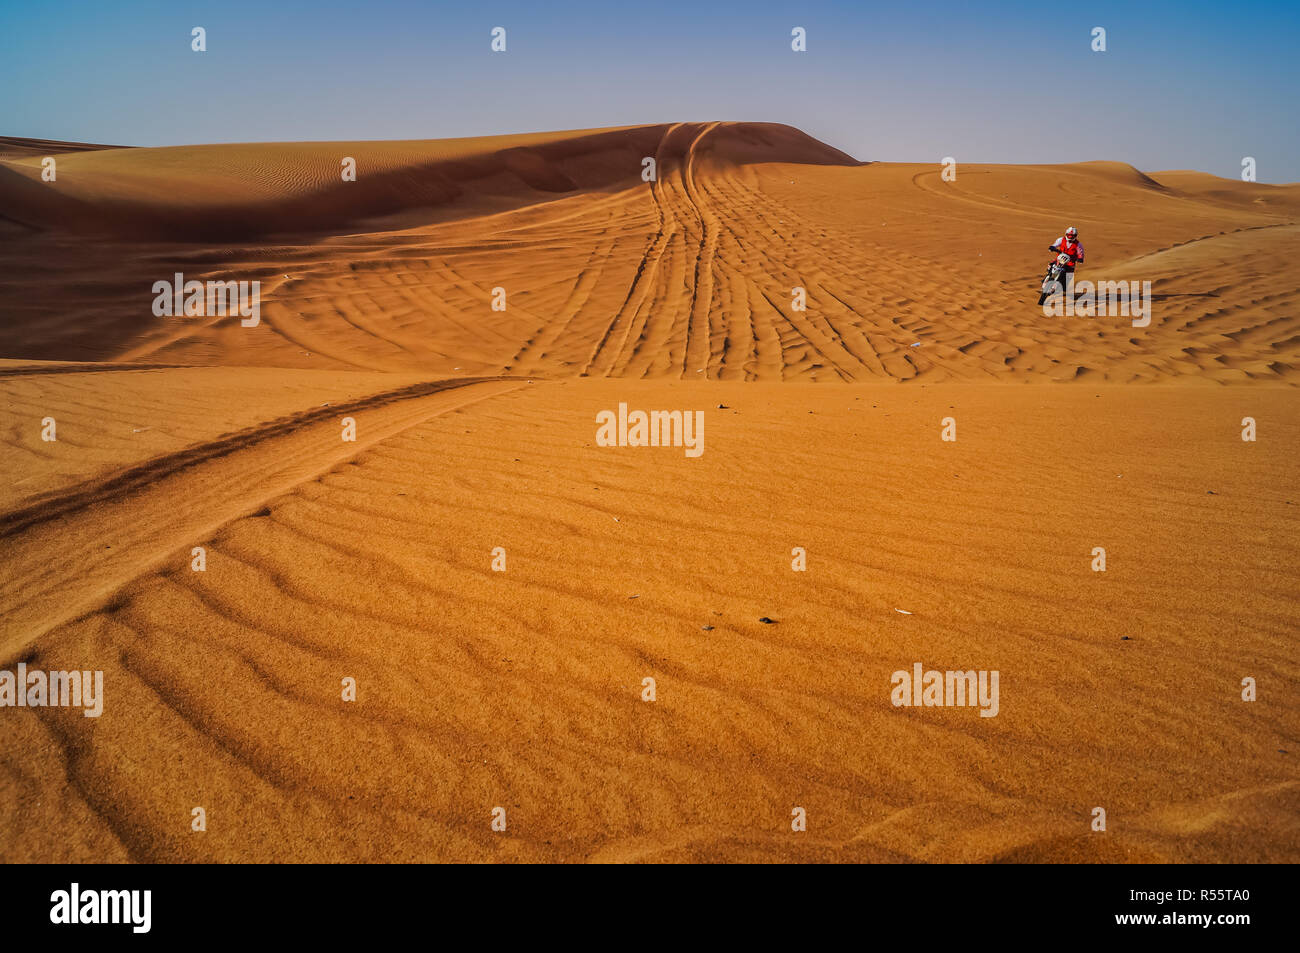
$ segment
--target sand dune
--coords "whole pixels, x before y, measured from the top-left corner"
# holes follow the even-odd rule
[[[27,225],[130,236],[190,240],[206,238],[245,239],[282,232],[300,233],[393,213],[489,199],[508,199],[520,205],[550,194],[630,187],[640,181],[641,157],[655,155],[673,131],[664,125],[467,139],[380,142],[269,143],[92,150],[61,156],[56,182],[41,182],[39,146],[26,158],[6,161],[0,185],[7,217]],[[717,134],[708,151],[729,165],[758,160],[857,164],[849,157],[788,127],[745,124]],[[342,161],[349,156],[356,161],[356,181],[343,181]]]
[[[0,331],[0,352],[15,357],[480,374],[746,380],[980,379],[1282,381],[1294,375],[1300,278],[1282,266],[1296,251],[1300,186],[1259,187],[1260,201],[1223,201],[1249,186],[1165,172],[1167,184],[1118,162],[1029,167],[963,165],[955,182],[943,182],[938,165],[862,164],[787,127],[756,124],[680,124],[672,126],[445,142],[300,144],[113,150],[67,155],[57,185],[39,182],[36,158],[0,164],[0,209],[11,219],[42,230],[1,246],[0,304],[12,318]],[[1046,322],[1032,303],[1046,247],[1069,221],[1083,230],[1091,279],[1150,279],[1159,297],[1151,326],[1135,330],[1124,318]],[[154,317],[148,288],[178,271],[199,279],[262,281],[264,323],[251,334],[229,322]],[[150,242],[77,242],[82,229],[114,228],[154,234]],[[209,236],[292,231],[298,237],[213,246]],[[339,154],[356,154],[361,172],[357,183],[337,182]],[[658,182],[641,182],[642,156],[658,159]],[[1195,252],[1155,262],[1157,252],[1195,245]],[[807,312],[791,307],[794,287],[807,289]],[[505,289],[508,310],[491,310],[493,288]]]
[[[8,844],[9,858],[97,856],[99,842],[134,860],[411,859],[1294,860],[1298,792],[1292,754],[1300,720],[1293,693],[1297,505],[1288,505],[1295,455],[1216,440],[1204,423],[1253,413],[1276,423],[1278,447],[1299,440],[1290,390],[1104,389],[822,387],[590,382],[516,389],[415,425],[209,534],[126,541],[174,547],[167,565],[118,590],[107,607],[51,632],[26,656],[34,667],[103,662],[116,704],[94,723],[73,712],[27,712],[6,755],[30,819]],[[640,405],[709,406],[710,446],[702,458],[595,448],[589,425],[595,410],[622,399]],[[912,663],[1000,668],[1003,712],[989,720],[968,709],[901,712],[888,704],[889,673]],[[934,423],[950,412],[967,428],[958,443],[939,453]],[[1267,686],[1267,703],[1240,703],[1237,685],[1246,672]],[[214,823],[202,838],[187,830],[190,803],[205,805]],[[1106,542],[1113,564],[1105,575],[1088,571],[1090,547]],[[486,821],[493,805],[507,806],[511,836],[494,836]],[[44,834],[85,813],[95,818],[53,845]],[[806,841],[787,829],[794,804],[813,818]],[[207,572],[188,570],[189,541],[208,546]],[[1092,806],[1108,807],[1111,835],[1089,833]],[[340,677],[360,680],[355,708],[338,701]],[[790,572],[791,546],[809,550],[809,573]],[[507,548],[508,572],[488,570],[494,546]],[[658,701],[640,701],[643,677],[657,679]],[[78,516],[87,528],[131,514]],[[84,533],[72,523],[59,554]]]
[[[0,139],[0,666],[104,671],[103,716],[56,708],[0,708],[0,860],[9,861],[1295,861],[1300,850],[1300,710],[1294,636],[1300,619],[1297,370],[1300,354],[1300,186],[1255,186],[1191,172],[1142,172],[1118,161],[1056,166],[962,165],[951,183],[936,164],[862,163],[785,125],[681,123],[468,140],[225,145],[138,149]],[[1123,316],[1046,317],[1033,305],[1047,245],[1072,222],[1088,247],[1087,278],[1153,282],[1153,320],[1142,328]],[[1001,672],[1000,712],[892,706],[890,674],[913,665]],[[705,451],[597,446],[595,415],[619,405],[704,411]],[[197,280],[261,280],[261,319],[155,316],[151,285],[178,272]],[[43,156],[58,156],[57,182],[40,181]],[[358,181],[340,180],[341,156],[357,158]],[[942,418],[957,420],[958,441],[940,441]],[[507,809],[508,831],[490,830],[492,808]],[[808,831],[790,830],[793,807],[807,809]],[[1258,680],[1258,701],[1240,699],[1244,676]],[[1107,833],[1090,830],[1095,806],[1108,811]],[[207,831],[190,830],[193,807],[207,809]],[[1259,440],[1241,440],[1242,418],[1258,421]],[[357,679],[357,701],[341,700],[341,679]],[[807,550],[807,572],[792,571],[792,548]],[[641,181],[643,157],[656,159],[657,181]]]
[[[98,144],[18,137],[0,136],[0,160],[13,160],[33,158],[39,163],[43,157],[62,155],[69,153],[120,149],[126,147],[103,144]]]

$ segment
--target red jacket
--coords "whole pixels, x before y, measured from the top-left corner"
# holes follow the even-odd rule
[[[1067,267],[1072,269],[1077,264],[1084,263],[1084,247],[1076,240],[1072,243],[1068,242],[1067,238],[1063,235],[1054,242],[1050,247],[1053,252],[1069,254],[1071,261]]]

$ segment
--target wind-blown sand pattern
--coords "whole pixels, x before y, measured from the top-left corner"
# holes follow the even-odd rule
[[[1194,172],[1142,173],[1121,163],[963,167],[952,183],[933,165],[860,162],[787,126],[744,123],[687,123],[472,140],[237,145],[134,149],[0,139],[0,485],[0,668],[103,669],[104,715],[53,708],[0,709],[0,859],[11,861],[413,860],[1294,861],[1300,856],[1299,471],[1300,271],[1300,187],[1237,183]],[[1156,307],[1149,328],[1120,317],[1047,318],[1033,305],[1047,247],[1068,222],[1079,226],[1089,257],[1081,278],[1152,280]],[[705,453],[596,446],[595,415],[618,406],[704,410]],[[891,706],[890,674],[920,661],[928,668],[1000,670],[1000,712]],[[150,285],[180,271],[188,278],[262,281],[261,319],[154,317]],[[338,181],[342,156],[357,158],[358,182]],[[44,155],[58,156],[57,182],[39,180]],[[339,440],[340,417],[357,419],[357,443]],[[656,157],[659,181],[641,182],[642,157]],[[940,419],[956,418],[960,439],[941,442]],[[191,547],[207,548],[207,571],[190,571]],[[1090,571],[1092,547],[1107,548],[1107,572]],[[190,831],[192,807],[206,807],[208,831]],[[790,571],[794,546],[807,548],[808,572]],[[790,831],[794,805],[808,810],[808,831]],[[489,829],[492,807],[506,807],[508,831]],[[58,441],[39,439],[44,416],[58,419]],[[1107,832],[1089,830],[1094,806],[1107,808]],[[340,700],[341,678],[357,679],[357,702]],[[1259,701],[1241,701],[1244,676],[1258,680]],[[1259,441],[1241,440],[1242,418],[1258,420]],[[791,309],[792,287],[807,288],[808,311]],[[494,547],[508,551],[508,571],[490,570]],[[494,287],[508,291],[507,311],[490,309]]]

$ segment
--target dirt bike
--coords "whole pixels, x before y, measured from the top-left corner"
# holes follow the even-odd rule
[[[1067,273],[1065,269],[1071,262],[1070,256],[1065,253],[1061,253],[1050,263],[1042,283],[1040,298],[1037,305],[1042,306],[1049,296],[1055,292],[1058,283],[1062,292],[1065,287]]]

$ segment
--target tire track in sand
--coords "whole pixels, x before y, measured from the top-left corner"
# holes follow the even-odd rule
[[[657,233],[647,245],[622,305],[596,344],[580,376],[605,376],[611,374],[613,364],[625,350],[632,326],[645,301],[651,285],[656,281],[659,264],[680,226],[675,217],[665,203],[662,184],[658,181],[664,165],[666,144],[684,124],[673,124],[664,134],[656,151],[656,177],[650,183],[651,196],[656,206],[659,222]],[[620,324],[624,326],[622,342],[615,351],[607,347]]]
[[[12,661],[45,632],[105,604],[126,583],[162,563],[170,554],[200,543],[226,522],[250,513],[299,484],[315,479],[378,443],[428,419],[526,385],[517,378],[461,378],[424,383],[286,417],[157,458],[0,517],[0,661]],[[356,415],[357,441],[345,442],[340,439],[340,418]]]

